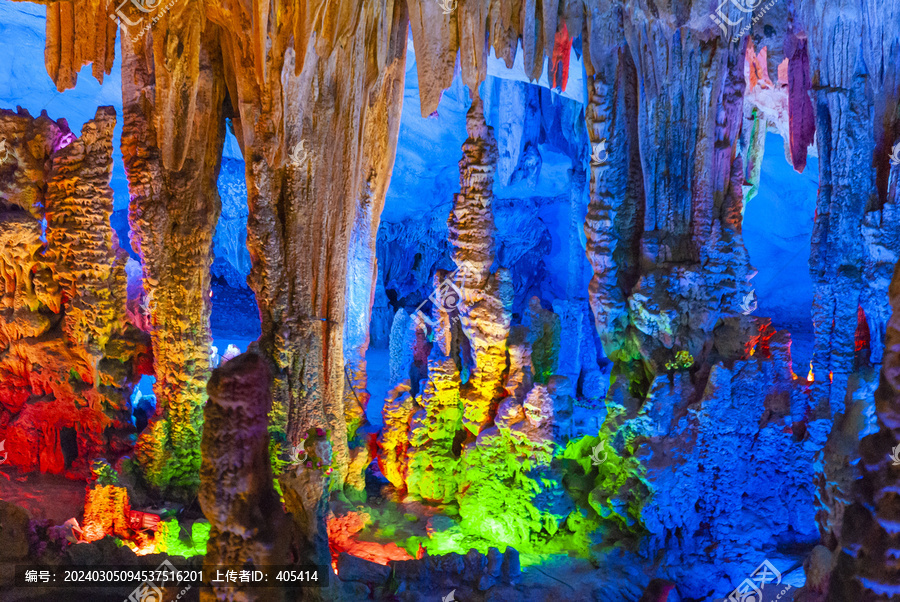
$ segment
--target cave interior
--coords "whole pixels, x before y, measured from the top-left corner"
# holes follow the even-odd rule
[[[325,0],[41,0],[0,2],[0,158],[0,600],[403,601],[878,602],[900,599],[900,1],[893,0]],[[201,577],[62,580],[28,577],[46,571],[163,567],[197,571]],[[213,580],[220,568],[246,569],[249,579]]]

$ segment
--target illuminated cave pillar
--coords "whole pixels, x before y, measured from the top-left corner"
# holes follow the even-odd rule
[[[640,176],[640,161],[636,125],[636,75],[630,55],[626,47],[615,47],[609,50],[612,58],[604,61],[596,71],[588,76],[589,101],[585,113],[592,154],[590,169],[590,199],[584,225],[587,258],[594,272],[589,287],[589,299],[596,327],[606,355],[618,360],[629,322],[626,296],[636,281],[639,265],[636,244],[642,232],[643,220],[643,181]],[[590,70],[591,62],[586,59],[585,63]]]
[[[498,153],[493,131],[485,121],[481,99],[476,97],[467,114],[467,129],[469,136],[463,145],[463,157],[460,162],[460,192],[455,195],[453,208],[448,222],[452,258],[459,268],[454,280],[463,292],[463,302],[458,312],[462,329],[471,346],[475,367],[461,394],[463,401],[463,423],[473,436],[479,434],[492,420],[494,402],[503,390],[503,375],[507,361],[506,344],[511,322],[512,289],[511,278],[507,270],[501,269],[492,275],[491,268],[495,259],[494,246],[493,183]]]
[[[210,266],[212,262],[212,240],[220,209],[217,181],[225,132],[223,108],[225,86],[219,52],[210,32],[199,32],[200,24],[183,12],[197,9],[191,2],[174,5],[166,34],[167,44],[151,48],[154,32],[150,31],[135,46],[124,36],[122,69],[124,122],[121,145],[131,198],[129,213],[134,246],[142,258],[145,290],[148,294],[155,364],[157,411],[139,440],[134,453],[150,483],[175,495],[190,499],[199,487],[200,446],[210,351]]]
[[[268,416],[271,404],[270,386],[271,376],[265,360],[255,353],[249,352],[230,360],[214,371],[208,385],[209,400],[204,409],[205,429],[202,441],[203,455],[199,501],[204,514],[211,524],[204,562],[205,568],[212,573],[219,566],[243,566],[251,564],[257,567],[289,564],[292,560],[291,548],[295,545],[293,526],[274,487],[269,447]],[[276,601],[285,599],[284,588],[262,589],[255,586],[243,589],[237,584],[204,588],[199,597],[205,602],[219,600]]]
[[[366,354],[370,340],[369,331],[377,277],[376,238],[396,153],[404,90],[405,60],[396,59],[385,67],[381,80],[373,92],[374,105],[369,108],[364,121],[359,173],[364,180],[360,183],[347,253],[347,262],[343,343],[345,368],[344,411],[348,439],[352,439],[359,427],[366,423],[365,412],[370,396],[367,389]],[[346,476],[347,483],[357,489],[364,489],[363,474],[371,459],[367,442],[361,441],[352,449],[348,449],[349,459]]]
[[[126,253],[118,247],[110,221],[114,201],[110,181],[113,165],[112,141],[117,116],[111,107],[99,107],[77,138],[62,121],[56,122],[43,115],[34,119],[25,111],[0,111],[0,138],[6,145],[0,160],[0,441],[5,441],[6,463],[25,471],[37,470],[86,478],[91,461],[100,456],[119,455],[130,450],[130,394],[138,377],[139,356],[148,354],[149,338],[126,322]],[[74,430],[78,456],[67,467],[60,436],[64,429]]]
[[[503,392],[503,378],[507,363],[506,343],[510,328],[513,291],[509,271],[504,269],[491,273],[494,260],[493,175],[496,168],[498,153],[492,130],[485,122],[481,100],[476,97],[467,115],[468,138],[463,145],[463,157],[460,161],[460,193],[456,194],[448,223],[452,257],[458,268],[453,274],[438,270],[433,279],[440,301],[434,304],[434,343],[428,361],[428,380],[409,419],[408,463],[404,465],[383,460],[393,474],[405,474],[407,492],[427,500],[446,503],[456,498],[460,470],[459,445],[471,443],[486,428],[491,426],[496,412],[495,402]],[[406,412],[396,405],[403,400],[397,397],[385,411],[385,423],[392,432],[404,426]],[[462,336],[466,339],[474,364],[467,383],[462,385],[459,364],[463,353]],[[461,304],[457,305],[446,280],[450,280],[462,294]]]
[[[408,24],[404,5],[331,4],[321,12],[292,13],[296,29],[280,27],[265,14],[237,14],[220,24],[226,72],[234,115],[235,133],[245,158],[249,209],[247,242],[253,264],[248,280],[259,304],[262,332],[257,348],[270,361],[274,380],[270,428],[283,430],[293,446],[309,428],[330,429],[333,474],[319,479],[314,469],[280,476],[286,504],[309,546],[308,558],[323,565],[329,562],[326,525],[329,489],[341,487],[348,476],[349,461],[344,340],[350,246],[356,220],[372,220],[371,225],[356,230],[361,239],[354,252],[373,244],[399,129]],[[354,354],[360,354],[365,337],[354,338]],[[261,32],[260,37],[246,35],[250,30]]]

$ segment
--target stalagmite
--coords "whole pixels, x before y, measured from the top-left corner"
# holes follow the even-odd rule
[[[462,434],[463,404],[460,395],[460,374],[454,356],[459,350],[458,310],[456,306],[446,307],[440,302],[436,302],[433,310],[435,343],[427,361],[428,380],[408,419],[408,434],[409,446],[405,451],[408,456],[404,467],[407,491],[428,501],[447,502],[453,500],[457,492],[456,480],[459,463],[459,441]],[[440,270],[434,275],[435,290],[448,294],[446,280],[453,276]],[[405,464],[399,458],[394,464]],[[449,297],[438,297],[450,301]]]
[[[407,475],[406,456],[409,445],[408,430],[414,402],[409,393],[410,387],[406,384],[400,384],[391,391],[383,406],[384,422],[379,442],[382,452],[378,456],[379,467],[387,480],[397,488],[404,488]]]
[[[270,373],[262,357],[248,352],[229,361],[214,371],[208,386],[209,401],[204,409],[203,458],[199,499],[203,511],[211,526],[204,564],[213,575],[215,566],[257,568],[291,564],[292,548],[295,544],[290,517],[285,513],[273,485],[272,469],[269,458],[268,414],[271,406]],[[210,601],[224,599],[254,601],[282,600],[285,592],[274,589],[228,585],[201,590],[201,600]]]
[[[0,136],[4,151],[0,159],[0,352],[0,440],[5,441],[10,464],[24,469],[86,477],[91,461],[99,456],[121,454],[129,449],[130,393],[140,375],[137,370],[149,360],[146,337],[125,320],[125,253],[119,247],[109,221],[114,202],[110,183],[115,112],[104,106],[84,125],[82,137],[75,138],[63,121],[55,122],[43,115],[33,120],[27,112],[0,111]],[[65,458],[60,442],[63,430],[74,431],[77,457]],[[46,243],[42,239],[42,220],[46,225]]]
[[[506,364],[506,344],[511,318],[512,287],[508,271],[503,269],[491,273],[495,257],[493,231],[495,227],[492,209],[494,172],[496,168],[497,150],[492,130],[484,120],[481,101],[476,98],[467,116],[468,138],[463,146],[463,158],[460,162],[460,193],[455,196],[453,209],[449,220],[450,240],[453,247],[452,256],[460,274],[454,278],[463,295],[459,313],[462,330],[473,350],[475,366],[467,386],[461,393],[464,405],[463,423],[471,433],[477,435],[491,419],[497,397],[503,386],[502,379]]]

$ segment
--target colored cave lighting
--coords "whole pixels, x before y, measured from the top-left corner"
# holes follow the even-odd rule
[[[158,552],[156,542],[153,538],[142,542],[125,541],[124,543],[138,556],[142,556]]]
[[[85,502],[83,534],[83,539],[89,542],[100,540],[108,534],[127,538],[131,530],[127,516],[130,510],[127,491],[123,488],[110,485],[100,485],[87,490]]]
[[[97,541],[107,536],[114,536],[130,548],[139,556],[157,552],[157,535],[155,531],[160,523],[160,517],[155,514],[131,510],[127,489],[113,485],[98,485],[86,491],[82,539],[87,542]]]
[[[337,575],[337,559],[342,552],[385,566],[392,560],[414,560],[413,556],[393,542],[385,544],[359,540],[358,535],[371,520],[370,514],[360,512],[350,512],[340,517],[330,517],[327,522],[328,537],[334,571]]]
[[[812,365],[812,361],[810,361],[810,367],[807,379],[810,382],[814,382],[814,374]]]

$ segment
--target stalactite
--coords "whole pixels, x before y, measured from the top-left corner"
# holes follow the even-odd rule
[[[258,347],[271,360],[274,373],[272,427],[284,431],[292,445],[312,426],[332,429],[335,474],[328,480],[281,478],[286,503],[314,548],[313,557],[327,563],[325,520],[327,488],[340,486],[349,475],[347,392],[347,373],[353,371],[351,387],[364,384],[358,374],[365,349],[365,336],[355,333],[348,354],[350,365],[345,373],[343,338],[347,308],[347,261],[354,225],[360,220],[356,252],[370,254],[396,145],[402,94],[407,25],[405,4],[332,4],[324,13],[287,5],[253,15],[238,11],[210,11],[210,18],[219,28],[235,128],[245,158],[249,208],[247,245],[254,263],[248,280],[260,307],[262,334]],[[306,44],[296,55],[289,45],[294,29],[316,32],[306,40],[294,40],[293,48]],[[369,305],[371,292],[353,292],[352,300]],[[359,409],[350,408],[351,426],[361,418]],[[360,474],[354,474],[350,484],[361,486]]]
[[[363,345],[355,341],[346,356],[352,386],[346,387],[339,327],[344,321],[344,292],[331,289],[345,281],[345,267],[338,265],[345,253],[356,211],[350,204],[364,202],[363,186],[371,186],[375,206],[361,218],[372,223],[367,236],[373,237],[396,141],[407,30],[407,5],[331,4],[320,12],[303,5],[280,6],[271,11],[262,4],[249,11],[242,7],[185,1],[148,15],[151,27],[136,37],[123,26],[126,66],[140,77],[127,88],[154,87],[145,94],[146,111],[138,118],[133,92],[127,93],[127,134],[123,139],[133,191],[133,220],[139,245],[146,247],[145,288],[155,291],[151,305],[158,321],[154,343],[158,354],[169,349],[189,368],[184,392],[162,373],[158,379],[162,416],[168,411],[165,399],[173,398],[182,435],[196,431],[196,408],[203,395],[196,385],[207,369],[198,353],[207,336],[208,304],[190,296],[205,292],[207,279],[184,299],[173,297],[175,285],[164,284],[155,250],[171,245],[173,235],[150,236],[150,216],[172,191],[155,191],[147,174],[183,172],[196,155],[199,132],[217,133],[215,105],[220,89],[211,98],[202,85],[212,38],[218,37],[223,50],[224,78],[235,112],[236,134],[246,155],[250,216],[248,243],[256,262],[251,279],[263,312],[262,348],[277,366],[273,420],[292,436],[311,424],[334,423],[338,474],[345,478],[349,459],[345,433],[345,416],[355,428],[361,409],[345,408],[353,391],[353,405],[364,404]],[[524,25],[527,71],[537,77],[558,38],[566,48],[566,27],[581,27],[581,8],[533,2],[520,8],[508,2],[463,6],[446,14],[436,2],[410,2],[409,16],[418,53],[423,112],[434,111],[442,90],[451,83],[457,48],[462,54],[466,81],[474,91],[484,76],[490,36],[485,35],[488,15],[498,15],[490,26],[504,32],[495,45],[509,58]],[[115,36],[116,23],[100,10],[91,10],[95,23],[77,26],[72,23],[73,2],[60,2],[48,7],[47,68],[61,89],[72,85],[79,65],[92,61],[98,73],[112,65],[112,44],[99,42]],[[168,482],[169,451],[158,419],[139,448],[138,456],[158,485]],[[168,307],[179,302],[200,312],[184,320],[192,335],[185,345],[169,336]],[[284,155],[303,140],[312,151],[309,162],[285,170]],[[347,126],[364,131],[363,144],[320,146],[317,141],[346,141]],[[188,261],[200,271],[207,258],[205,239],[193,245],[199,261]],[[131,46],[141,47],[146,73],[126,54]],[[333,105],[348,108],[330,122],[306,116],[332,114]],[[306,250],[321,249],[321,255],[287,252],[298,239]],[[344,198],[340,211],[320,198]],[[148,143],[135,134],[135,126],[151,133]],[[353,103],[369,103],[364,112],[349,109]],[[174,459],[175,464],[197,463],[187,456]],[[282,71],[293,71],[282,91]],[[564,70],[567,56],[554,61]],[[284,61],[290,47],[295,59]],[[315,225],[332,224],[328,232]],[[194,184],[178,184],[185,191]]]
[[[361,424],[367,423],[364,414],[369,395],[366,389],[366,368],[365,357],[369,344],[369,331],[377,270],[375,255],[376,236],[394,161],[398,139],[404,87],[404,64],[392,53],[390,63],[380,66],[380,81],[374,91],[362,127],[364,133],[359,172],[365,176],[356,206],[348,254],[346,304],[344,338],[344,355],[350,382],[345,390],[344,400],[348,435],[352,437]],[[368,445],[362,442],[351,451],[353,466],[347,475],[348,483],[360,490],[364,484],[362,473],[371,461]]]
[[[124,39],[123,84],[124,125],[121,144],[131,196],[130,215],[134,246],[143,259],[144,288],[149,293],[156,381],[154,388],[158,402],[155,415],[138,442],[135,455],[151,485],[169,491],[173,496],[191,498],[199,485],[200,443],[211,337],[209,329],[210,301],[209,296],[212,237],[221,207],[216,183],[225,132],[223,106],[225,87],[218,48],[210,32],[201,35],[191,19],[174,22],[167,33],[170,42],[182,36],[187,49],[184,63],[166,54],[179,52],[178,44],[160,45],[151,31],[135,45]]]
[[[788,91],[789,99],[788,104],[790,124],[790,139],[789,143],[791,163],[798,172],[802,172],[806,166],[807,148],[814,140],[815,128],[815,118],[812,104],[809,94],[811,86],[809,56],[807,50],[807,43],[805,39],[800,39],[794,35],[788,35],[785,41],[785,52],[788,62]]]
[[[436,110],[443,90],[452,84],[457,52],[460,42],[456,25],[457,16],[454,12],[449,15],[444,15],[439,3],[429,0],[408,0],[409,22],[412,33],[414,47],[417,59],[417,71],[420,91],[422,116],[426,117]]]
[[[251,213],[248,223],[248,245],[255,260],[250,279],[260,305],[263,325],[261,347],[276,364],[274,422],[292,437],[311,426],[329,425],[335,429],[336,465],[341,479],[347,474],[348,456],[344,404],[346,376],[344,372],[341,327],[344,322],[346,253],[359,202],[373,202],[375,206],[366,219],[375,219],[380,210],[398,122],[403,70],[393,66],[405,53],[405,37],[397,34],[406,18],[398,7],[393,14],[359,8],[328,27],[351,29],[351,42],[320,60],[306,50],[305,66],[283,61],[288,37],[276,36],[265,70],[266,80],[239,67],[254,56],[255,48],[245,37],[241,16],[234,22],[224,21],[227,75],[233,83],[232,97],[239,114],[242,147],[247,158],[248,201]],[[385,51],[391,68],[374,78],[365,56],[370,50]],[[297,165],[286,165],[283,148],[292,149],[303,141],[310,153]],[[302,113],[288,118],[280,102],[283,94],[285,106],[302,107]],[[376,24],[381,36],[367,41],[366,34]],[[282,89],[282,68],[289,72]],[[365,137],[347,134],[362,129]],[[310,119],[313,113],[332,119]],[[343,106],[342,112],[333,111],[333,106]]]
[[[590,300],[595,324],[607,355],[611,356],[622,348],[628,321],[627,296],[639,270],[636,246],[643,229],[642,180],[640,176],[640,159],[637,146],[636,115],[634,111],[635,77],[630,58],[622,48],[613,50],[615,58],[603,65],[588,78],[590,95],[585,113],[592,150],[590,173],[590,201],[584,227],[587,257],[592,266],[594,274],[589,287]]]
[[[897,122],[897,70],[887,50],[900,44],[899,7],[886,7],[877,24],[870,28],[859,18],[847,19],[839,6],[813,1],[803,3],[799,10],[806,24],[819,153],[819,187],[810,256],[810,272],[814,285],[812,316],[816,335],[812,369],[816,377],[813,387],[817,416],[830,416],[843,409],[849,375],[854,367],[858,307],[862,304],[870,331],[880,338],[887,316],[882,302],[894,258],[880,251],[890,247],[898,216],[879,181],[891,167],[885,156],[878,156],[878,148],[886,155],[892,143],[887,133]],[[892,65],[888,68],[871,68],[872,65]]]
[[[699,34],[689,29],[674,30],[645,11],[625,28],[624,35],[633,58],[637,80],[641,81],[636,135],[614,109],[616,98],[608,98],[613,87],[615,68],[594,52],[610,47],[609,32],[599,27],[590,45],[595,74],[593,104],[610,107],[606,110],[588,109],[589,122],[595,144],[605,139],[610,162],[619,169],[598,168],[612,173],[593,177],[592,200],[587,226],[590,256],[597,277],[591,286],[594,315],[608,355],[624,343],[609,344],[610,330],[621,337],[622,325],[612,330],[606,323],[622,319],[621,294],[628,301],[628,323],[634,326],[641,355],[660,368],[675,346],[700,352],[721,316],[737,314],[740,298],[748,292],[749,263],[740,235],[741,172],[736,152],[740,123],[743,82],[743,55],[734,49],[703,45]],[[617,256],[612,244],[622,245],[625,257],[638,255],[622,232],[609,238],[614,208],[608,198],[622,198],[625,188],[627,152],[635,152],[639,142],[643,200],[625,203],[626,211],[639,211],[643,204],[642,227],[630,235],[639,237],[642,262],[628,275],[611,270],[608,255]],[[613,289],[614,276],[627,284],[622,293]],[[614,88],[625,93],[629,88],[626,78]],[[616,116],[608,126],[604,114]]]
[[[757,102],[768,104],[772,98],[780,98],[780,90],[771,80],[768,73],[767,48],[763,47],[757,55],[754,44],[748,39],[745,55],[745,89],[743,107],[743,120],[741,130],[741,152],[743,159],[743,210],[758,193],[766,138],[769,127],[769,121],[767,111],[770,107],[755,106]],[[806,159],[806,146],[803,150],[803,164]]]
[[[108,16],[106,9],[108,4],[114,9],[118,3],[107,3],[102,0],[62,0],[47,3],[47,33],[45,49],[45,60],[48,73],[60,92],[75,87],[78,73],[84,65],[92,64],[92,74],[101,84],[105,74],[110,74],[113,66],[117,23]]]

